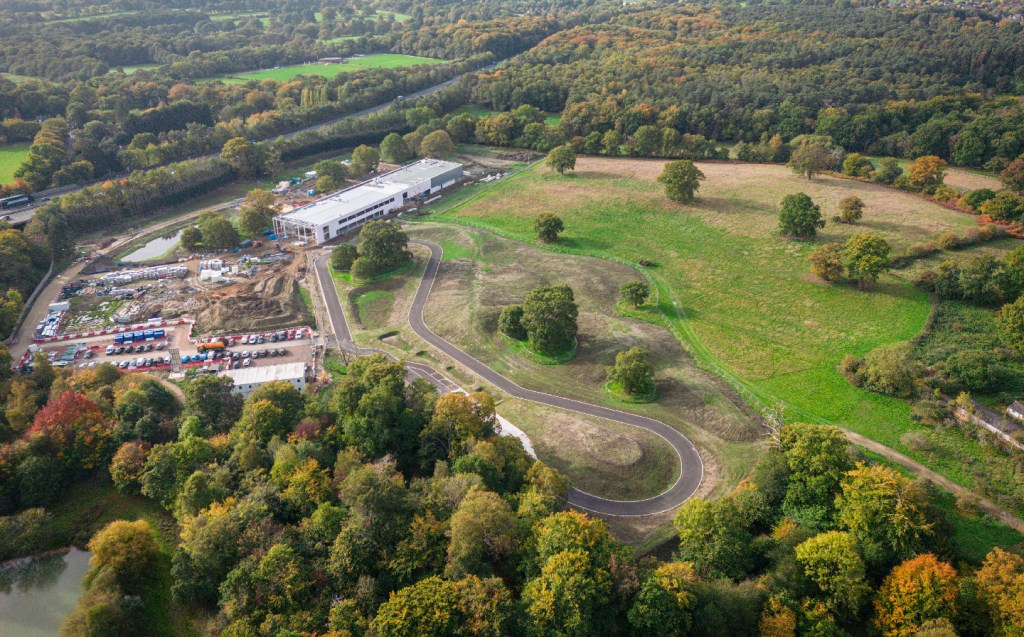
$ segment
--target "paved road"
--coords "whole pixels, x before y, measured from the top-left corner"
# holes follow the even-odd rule
[[[662,438],[677,454],[681,467],[679,479],[668,490],[649,499],[633,501],[610,500],[575,489],[569,493],[568,501],[574,507],[601,514],[621,516],[644,516],[675,509],[695,493],[703,479],[703,464],[697,451],[691,442],[675,429],[661,422],[639,415],[523,388],[432,332],[424,323],[423,312],[444,253],[437,244],[420,240],[411,242],[428,247],[431,255],[413,301],[409,317],[410,326],[417,335],[506,394],[518,398],[647,430]],[[358,348],[352,341],[341,304],[327,266],[327,254],[315,258],[314,262],[338,348],[353,353],[371,353],[375,351]],[[421,363],[405,362],[411,376],[426,378],[442,391],[463,391],[457,385],[432,368]]]
[[[388,101],[383,103],[357,112],[344,115],[310,125],[294,131],[279,136],[286,140],[310,131],[314,131],[328,127],[348,119],[363,117],[383,111],[395,102]],[[499,62],[495,62],[489,65],[466,73],[441,83],[402,97],[407,101],[427,96],[454,85],[465,75],[482,72],[495,68]],[[29,206],[16,209],[10,212],[4,212],[0,215],[9,215],[9,222],[13,225],[20,225],[28,222],[34,216],[35,208],[46,202],[37,201]],[[53,198],[82,190],[88,185],[76,186],[67,192],[56,195]],[[198,157],[190,157],[189,159],[211,158],[220,155],[219,151]],[[278,138],[277,134],[271,138]],[[118,176],[107,176],[113,178]]]

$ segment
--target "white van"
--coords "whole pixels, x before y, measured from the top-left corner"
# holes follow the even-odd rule
[[[108,345],[105,350],[106,355],[111,355],[114,353],[115,349],[114,345]]]

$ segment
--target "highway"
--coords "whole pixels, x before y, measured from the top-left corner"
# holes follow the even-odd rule
[[[410,241],[429,248],[431,255],[415,295],[408,319],[412,330],[431,345],[504,393],[517,398],[586,415],[605,419],[646,430],[662,438],[676,453],[680,463],[680,473],[676,482],[664,492],[648,499],[629,501],[607,499],[572,488],[568,496],[569,505],[594,513],[618,516],[646,516],[675,509],[695,494],[703,479],[703,464],[699,454],[690,440],[669,425],[647,417],[525,388],[508,379],[451,343],[432,332],[423,319],[423,312],[442,261],[444,251],[435,243],[419,240]],[[328,268],[329,255],[324,254],[313,260],[335,338],[335,346],[358,356],[379,351],[360,348],[353,343],[341,303]],[[458,386],[439,372],[424,364],[405,362],[411,378],[422,377],[433,383],[441,391],[463,391]]]
[[[359,118],[381,112],[393,104],[392,100],[366,109],[307,126],[279,136],[275,134],[272,138],[282,137],[287,140],[307,132],[314,131],[329,127],[346,119]],[[428,96],[455,84],[465,75],[485,71],[493,68],[499,63],[495,62],[489,65],[403,97],[404,100],[409,101]],[[0,217],[7,214],[9,223],[15,227],[26,223],[34,216],[35,209],[45,203],[40,199],[27,206],[0,213]],[[54,198],[79,191],[89,185],[74,186],[73,188],[52,197]],[[212,158],[219,155],[219,151],[198,157],[188,159]],[[111,179],[126,175],[111,175],[104,179]]]

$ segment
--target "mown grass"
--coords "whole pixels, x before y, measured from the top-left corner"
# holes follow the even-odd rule
[[[553,211],[565,221],[566,231],[556,250],[636,262],[644,258],[658,264],[649,271],[661,294],[658,308],[649,310],[646,318],[673,326],[700,360],[740,383],[765,402],[782,399],[788,420],[838,423],[908,455],[958,483],[973,488],[982,484],[971,461],[999,454],[958,431],[935,432],[949,452],[928,457],[902,444],[901,435],[922,427],[911,421],[907,402],[854,389],[835,370],[845,354],[862,355],[879,346],[913,338],[921,332],[931,311],[928,296],[905,280],[887,275],[868,293],[849,286],[819,284],[807,274],[807,255],[821,242],[842,240],[856,231],[870,230],[885,236],[896,248],[936,237],[943,230],[963,230],[976,220],[912,196],[873,185],[827,177],[806,182],[780,167],[726,164],[701,164],[708,177],[694,206],[682,206],[667,201],[655,181],[662,162],[582,159],[573,177],[560,177],[546,170],[534,170],[512,178],[438,217],[481,226],[538,246],[531,224],[535,215]],[[865,218],[857,227],[828,225],[816,241],[798,242],[776,235],[776,207],[784,193],[807,191],[829,218],[838,199],[854,193],[867,203]],[[1004,489],[987,494],[1019,512],[1023,507]]]
[[[672,336],[662,328],[616,314],[614,307],[619,285],[638,276],[629,268],[584,258],[542,251],[488,233],[446,225],[419,223],[408,226],[409,235],[441,243],[446,253],[424,313],[427,325],[435,332],[520,385],[558,395],[572,397],[626,411],[634,411],[661,420],[685,433],[705,452],[708,490],[716,484],[730,490],[749,470],[757,453],[755,441],[761,430],[721,382],[693,366]],[[577,356],[563,365],[544,365],[524,356],[495,331],[499,309],[510,303],[521,302],[527,291],[538,285],[554,282],[571,284],[580,310]],[[634,345],[649,348],[659,388],[659,401],[642,405],[625,404],[603,392],[607,369],[617,353]],[[534,435],[549,439],[579,432],[586,424],[554,421],[557,410],[551,410],[550,419],[523,425],[543,461],[583,474],[590,470],[610,480],[600,461],[578,444],[539,445]],[[650,497],[663,490],[660,481],[648,482],[650,469],[642,469],[620,478],[634,485],[619,485],[617,489],[632,489],[633,497]],[[648,457],[669,462],[657,471],[676,471],[678,459],[651,454],[672,453],[660,440]],[[504,412],[505,401],[498,410],[518,426],[515,415]],[[613,498],[595,488],[592,493]]]
[[[386,290],[369,290],[354,297],[354,304],[357,310],[359,321],[364,329],[373,330],[386,326],[394,305],[395,297],[394,293]]]
[[[29,143],[19,143],[0,146],[0,183],[8,183],[14,180],[15,171],[24,161],[28,157],[30,145]]]
[[[252,80],[262,81],[268,79],[287,82],[299,75],[318,75],[323,77],[332,78],[342,73],[371,68],[395,68],[428,64],[438,64],[444,61],[439,59],[387,53],[389,54],[374,54],[351,59],[339,64],[299,64],[270,69],[228,75],[209,79],[218,79],[228,83],[242,83]]]

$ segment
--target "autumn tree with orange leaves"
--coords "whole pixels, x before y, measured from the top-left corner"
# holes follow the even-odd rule
[[[884,582],[875,602],[877,627],[885,637],[914,637],[923,624],[931,620],[951,619],[956,615],[958,594],[957,573],[952,566],[937,559],[933,554],[927,553],[906,561],[896,567]]]
[[[37,414],[31,427],[26,433],[26,437],[42,447],[43,451],[69,467],[90,470],[104,466],[116,447],[114,428],[95,402],[71,391],[66,391],[50,401]]]

